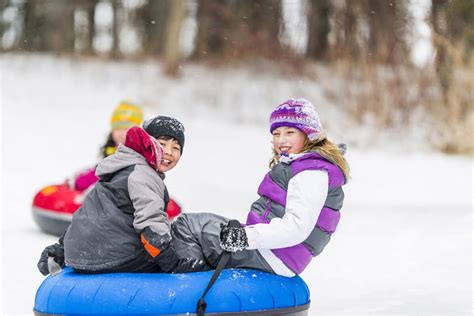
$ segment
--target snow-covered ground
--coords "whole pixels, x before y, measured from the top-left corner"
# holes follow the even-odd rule
[[[154,63],[124,64],[37,57],[2,55],[0,59],[1,89],[1,261],[1,315],[32,314],[35,292],[44,277],[36,270],[37,258],[45,246],[55,242],[56,238],[41,233],[33,221],[30,209],[33,196],[42,186],[60,181],[84,167],[94,164],[98,149],[107,135],[109,114],[121,98],[137,99],[145,105],[146,116],[161,114],[176,116],[185,124],[187,137],[182,161],[166,178],[170,193],[189,211],[210,211],[243,220],[250,204],[256,197],[256,189],[265,172],[270,149],[268,128],[263,119],[277,102],[291,96],[306,97],[317,104],[322,104],[319,110],[324,122],[326,117],[329,134],[344,142],[343,123],[338,108],[325,101],[317,82],[296,82],[248,72],[217,71],[213,72],[197,67],[185,68],[186,77],[176,80],[164,79]],[[352,168],[352,180],[346,188],[346,199],[337,233],[322,255],[314,260],[302,276],[310,287],[312,300],[310,315],[472,315],[472,208],[473,202],[472,183],[473,161],[469,158],[444,155],[427,151],[405,151],[403,145],[393,143],[387,138],[384,146],[368,147],[350,146],[347,156]],[[357,135],[369,137],[377,131],[359,131]]]

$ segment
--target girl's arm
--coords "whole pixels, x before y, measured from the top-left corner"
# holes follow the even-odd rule
[[[84,170],[83,170],[79,175],[75,177],[74,182],[74,188],[79,191],[84,191],[94,184],[98,181],[98,177],[95,175],[95,171],[96,167],[95,167]]]
[[[245,227],[249,245],[248,249],[272,249],[283,248],[293,246],[302,242],[310,235],[316,224],[320,211],[323,207],[328,193],[328,176],[326,171],[318,170],[306,170],[298,174],[291,179],[288,185],[286,208],[285,215],[281,218],[275,218],[268,224],[258,224]]]

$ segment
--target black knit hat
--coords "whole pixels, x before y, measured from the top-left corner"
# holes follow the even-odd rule
[[[162,136],[168,136],[174,138],[178,143],[181,147],[181,154],[183,151],[185,141],[184,130],[185,132],[184,126],[177,119],[165,116],[158,116],[147,120],[143,122],[143,129],[150,135],[155,138],[158,138]]]

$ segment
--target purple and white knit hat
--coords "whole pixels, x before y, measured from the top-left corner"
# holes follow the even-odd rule
[[[324,130],[319,117],[312,103],[304,99],[289,99],[276,107],[271,114],[269,119],[270,127],[270,132],[279,127],[284,126],[297,128],[308,136],[309,140],[312,141],[324,138]]]

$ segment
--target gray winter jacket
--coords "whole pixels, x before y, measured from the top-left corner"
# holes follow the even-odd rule
[[[148,256],[140,240],[140,232],[147,227],[159,235],[170,234],[170,224],[164,211],[168,196],[163,182],[164,174],[160,174],[150,167],[143,156],[128,147],[120,145],[115,154],[104,159],[97,167],[96,174],[100,180],[87,196],[82,205],[74,214],[71,224],[67,231],[64,239],[65,257],[66,264],[76,269],[91,271],[97,271],[108,270],[131,261],[140,256]]]

